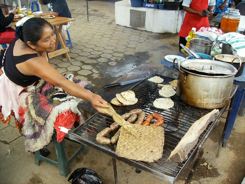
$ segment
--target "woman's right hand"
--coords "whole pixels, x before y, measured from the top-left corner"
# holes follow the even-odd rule
[[[94,93],[93,93],[91,97],[91,100],[90,101],[92,105],[95,109],[101,113],[105,113],[99,110],[101,109],[98,108],[108,108],[108,106],[104,104],[108,103],[103,99],[102,98],[101,96]]]

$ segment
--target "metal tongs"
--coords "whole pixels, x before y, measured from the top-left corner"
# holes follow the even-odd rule
[[[181,43],[180,44],[180,45],[188,54],[189,55],[198,59],[202,59],[203,58],[199,56],[194,52],[192,51]]]

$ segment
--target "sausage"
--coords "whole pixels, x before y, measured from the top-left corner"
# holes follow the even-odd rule
[[[119,124],[118,124],[115,122],[110,125],[110,129],[113,131],[116,130],[119,126]]]
[[[110,144],[111,142],[111,140],[109,138],[105,137],[100,137],[96,136],[96,141],[101,144]]]
[[[133,114],[126,120],[130,123],[133,123],[137,118],[137,114]]]
[[[110,127],[112,131],[116,130],[119,126],[120,125],[115,122],[111,124]],[[125,120],[129,118],[131,114],[130,113],[126,113],[121,116],[125,119]]]
[[[112,140],[110,140],[112,144],[115,144],[119,138],[120,134],[121,127],[120,129],[119,127],[119,129],[114,135],[111,139]]]
[[[164,122],[164,119],[160,119],[158,120],[154,123],[151,125],[149,126],[162,126]]]
[[[107,135],[111,132],[111,129],[108,127],[102,130],[102,131],[98,133],[96,137],[96,141],[100,143],[101,144],[110,144],[111,140],[110,142],[110,139],[105,137]]]
[[[153,115],[151,114],[150,114],[146,117],[145,121],[140,125],[148,126],[152,120],[153,119]]]
[[[131,114],[130,113],[126,113],[121,116],[125,119],[129,118]]]
[[[138,114],[143,111],[140,109],[134,109],[132,110],[128,113],[133,114]]]
[[[159,120],[160,119],[164,119],[163,116],[159,115],[161,114],[156,113],[152,113],[154,119]]]
[[[143,123],[145,116],[145,112],[143,111],[138,114],[138,118],[136,122],[134,123],[137,124],[141,125]]]

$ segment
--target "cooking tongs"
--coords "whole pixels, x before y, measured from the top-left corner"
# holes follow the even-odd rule
[[[203,59],[201,57],[196,54],[196,53],[192,51],[181,43],[180,44],[180,45],[188,54],[189,55],[198,59]]]

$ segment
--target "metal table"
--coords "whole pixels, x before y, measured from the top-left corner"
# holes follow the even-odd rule
[[[189,165],[195,161],[198,163],[198,158],[202,152],[202,146],[214,128],[217,126],[219,118],[229,104],[221,109],[219,115],[214,122],[211,123],[200,137],[197,144],[190,154],[188,158],[185,162],[181,163],[170,162],[166,161],[171,152],[188,130],[193,123],[201,117],[210,111],[189,106],[176,98],[174,110],[164,111],[158,111],[149,104],[143,103],[136,108],[140,108],[146,112],[146,114],[150,114],[153,111],[162,114],[166,120],[164,124],[165,131],[166,137],[165,135],[164,156],[158,161],[153,163],[139,162],[119,157],[115,153],[115,147],[112,145],[106,146],[98,144],[95,139],[98,132],[113,123],[113,119],[109,116],[98,113],[94,114],[91,118],[68,134],[70,138],[99,150],[111,156],[131,165],[148,172],[161,179],[173,184],[177,179],[182,171]],[[149,66],[145,65],[138,68],[138,72],[134,70],[127,74],[125,78],[120,78],[119,81],[124,81],[129,80],[130,75],[139,73],[130,79],[143,77],[143,75],[153,73],[152,71],[158,72],[161,74],[167,74],[177,76],[171,68],[165,66],[159,69],[159,67]],[[109,101],[114,97],[116,93],[129,89],[132,87],[137,95],[144,90],[146,94],[150,89],[140,88],[141,83],[146,82],[146,79],[135,85],[133,84],[126,86],[114,87],[110,89],[104,90],[100,93],[103,98]],[[134,106],[128,108],[116,108],[116,110],[120,115],[135,108]],[[115,158],[113,160],[115,183],[117,183],[116,165]],[[81,104],[78,109],[85,110],[91,110],[90,106],[86,108]],[[195,166],[188,179],[190,180],[198,164],[194,164]],[[165,82],[168,82],[174,78],[166,78]],[[153,88],[152,93],[157,92],[157,90]],[[181,120],[177,118],[183,113]],[[178,126],[178,132],[173,132],[176,128]],[[143,99],[150,99],[148,97]],[[138,98],[142,99],[141,96]],[[143,68],[146,70],[141,70]]]

